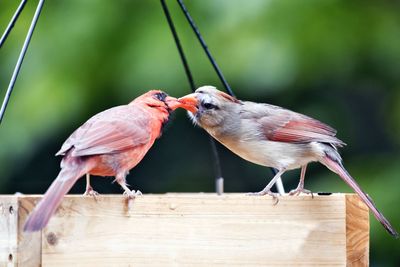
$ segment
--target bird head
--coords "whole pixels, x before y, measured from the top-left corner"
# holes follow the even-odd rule
[[[194,93],[190,94],[178,99],[178,101],[187,106],[191,106],[191,109],[187,109],[189,115],[195,124],[197,124],[204,128],[214,127],[219,125],[223,122],[227,115],[235,109],[236,105],[242,103],[234,97],[233,97],[223,92],[218,90],[212,86],[204,86],[197,89]]]

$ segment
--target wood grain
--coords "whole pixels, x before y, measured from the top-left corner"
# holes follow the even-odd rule
[[[41,262],[42,250],[41,241],[42,237],[42,233],[41,231],[33,233],[26,233],[22,231],[24,224],[29,213],[35,206],[40,199],[41,198],[35,197],[19,197],[18,200],[18,238],[18,256],[17,265],[20,266],[29,267],[40,266]]]
[[[362,202],[358,196],[354,195],[346,195],[346,240],[347,262],[347,266],[351,266],[355,267],[362,266],[369,266],[369,214],[368,207]]]
[[[31,236],[22,235],[21,229],[27,213],[32,209],[39,197],[33,196],[12,197],[19,202],[18,246],[24,246],[25,254],[17,255],[22,267],[32,258],[34,263],[28,266],[117,266],[308,266],[366,266],[368,262],[369,231],[368,211],[355,195],[335,194],[328,196],[300,196],[294,197],[282,196],[276,206],[271,197],[249,197],[242,194],[226,194],[222,196],[211,194],[165,194],[163,195],[144,195],[137,198],[129,206],[124,196],[104,195],[96,199],[70,195],[64,199],[58,211],[44,230]],[[0,237],[5,240],[16,240],[7,235],[2,222],[0,230]],[[0,266],[7,261],[6,252],[1,245]],[[4,203],[6,197],[0,196],[0,203]],[[26,246],[32,246],[33,250],[29,250]],[[364,218],[361,223],[358,218]]]

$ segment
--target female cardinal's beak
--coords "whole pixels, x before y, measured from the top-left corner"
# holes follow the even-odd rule
[[[181,107],[191,112],[192,113],[196,113],[198,109],[197,107],[198,103],[198,101],[196,97],[195,98],[195,93],[194,93],[187,95],[178,99],[178,100],[181,104]]]

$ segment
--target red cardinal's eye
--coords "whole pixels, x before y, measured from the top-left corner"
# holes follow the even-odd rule
[[[155,95],[156,99],[157,99],[164,102],[167,96],[167,94],[163,92],[159,92],[161,93],[156,93]]]

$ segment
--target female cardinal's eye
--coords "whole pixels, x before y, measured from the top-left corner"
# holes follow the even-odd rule
[[[217,106],[210,103],[203,103],[202,106],[207,109],[217,109]]]

